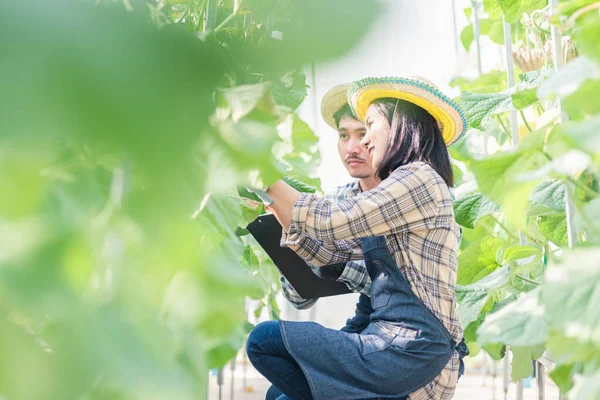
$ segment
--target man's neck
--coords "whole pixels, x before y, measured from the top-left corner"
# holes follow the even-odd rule
[[[360,188],[362,192],[368,191],[376,187],[380,182],[380,180],[374,177],[371,177],[367,178],[359,178],[358,180]]]

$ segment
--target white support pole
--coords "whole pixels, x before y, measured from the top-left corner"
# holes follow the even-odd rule
[[[545,369],[544,365],[540,362],[536,360],[536,379],[538,396],[538,400],[545,400]]]
[[[474,38],[476,49],[477,63],[477,67],[478,73],[480,76],[483,72],[482,65],[482,60],[480,40],[481,33],[479,16],[480,6],[480,2],[473,2],[473,8],[472,6],[474,21]],[[488,152],[489,133],[486,129],[483,133],[483,154],[487,156]]]
[[[477,58],[477,62],[478,74],[481,75],[482,73],[482,59],[481,55],[480,36],[480,28],[479,13],[479,9],[480,3],[474,1],[473,5],[474,27],[474,37],[476,48]]]
[[[218,394],[218,399],[221,400],[222,400],[222,389],[224,382],[224,371],[223,367],[222,367],[217,370],[217,374]]]
[[[504,40],[507,71],[507,77],[509,88],[515,87],[514,70],[514,64],[512,50],[512,38],[511,25],[504,21]],[[518,122],[517,111],[513,109],[510,112],[510,128],[512,136],[512,141],[515,148],[519,145],[519,139]],[[523,381],[521,380],[517,382],[517,392],[516,396],[517,400],[523,400]],[[522,232],[519,232],[519,240],[521,245],[526,245],[526,239]],[[509,350],[507,348],[507,355]]]
[[[452,0],[451,3],[453,22],[454,43],[456,59],[458,60],[459,56],[459,39],[457,22],[455,0]]]
[[[567,227],[568,245],[569,248],[573,247],[578,241],[576,226],[574,221],[575,213],[575,206],[572,200],[573,192],[573,185],[567,183],[567,189],[565,192],[565,202]],[[553,59],[553,65],[556,72],[561,68],[563,64],[561,40],[561,36],[558,27],[552,24],[551,29],[552,55]],[[564,122],[567,118],[563,111],[561,99],[557,98],[561,122]],[[558,0],[550,0],[551,13],[553,13],[558,4]]]
[[[214,30],[216,26],[217,12],[218,4],[218,0],[207,0],[205,13],[204,18],[204,27],[203,31],[205,32]]]
[[[508,394],[510,379],[510,354],[508,348],[507,348],[505,352],[505,356],[503,360],[503,384],[504,400],[508,400]]]
[[[230,369],[231,373],[230,384],[230,400],[234,400],[234,395],[235,383],[234,385],[235,379],[235,372],[237,353],[232,360],[230,362]]]

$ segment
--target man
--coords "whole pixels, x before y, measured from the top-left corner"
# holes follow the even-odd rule
[[[370,157],[366,149],[359,144],[366,131],[363,123],[355,118],[347,102],[346,94],[349,84],[335,86],[324,96],[321,108],[321,114],[326,123],[338,132],[338,153],[348,172],[355,179],[346,185],[340,186],[325,194],[324,198],[337,203],[345,198],[355,196],[362,191],[369,191],[378,185],[379,179],[375,177],[375,170],[372,166]],[[373,311],[369,297],[370,281],[369,275],[364,273],[365,265],[363,261],[352,261],[342,266],[320,267],[313,267],[314,273],[323,278],[336,280],[345,283],[352,292],[360,293],[354,316],[346,321],[346,326],[340,330],[351,333],[360,333],[370,324],[370,315]],[[303,299],[285,278],[281,276],[281,283],[284,296],[296,309],[306,309],[312,307],[318,299]],[[273,386],[267,391],[266,400],[276,400],[282,393]]]

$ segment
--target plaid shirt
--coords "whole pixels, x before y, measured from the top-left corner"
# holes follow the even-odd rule
[[[282,237],[282,244],[294,249],[302,258],[316,265],[325,265],[363,259],[359,238],[371,236],[386,236],[387,245],[401,272],[408,281],[413,291],[442,322],[457,343],[461,341],[463,332],[457,315],[455,289],[460,230],[455,221],[449,188],[431,166],[421,162],[415,162],[398,168],[374,189],[335,204],[311,194],[302,194],[294,206],[289,232]],[[459,361],[456,351],[443,371],[429,384],[410,395],[410,399],[452,399],[458,377]]]
[[[336,280],[340,282],[344,282],[351,291],[368,295],[371,283],[364,261],[351,261],[347,263],[342,273]],[[305,299],[300,296],[289,282],[282,276],[280,279],[284,297],[297,309],[306,309],[312,307],[318,299]],[[333,190],[326,193],[323,198],[328,200],[333,203],[340,202],[346,198],[358,195],[361,191],[358,179],[343,186],[338,186]],[[316,266],[310,265],[314,268],[321,268]]]

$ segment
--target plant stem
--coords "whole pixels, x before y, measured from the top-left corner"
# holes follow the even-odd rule
[[[576,186],[587,194],[593,197],[597,197],[600,193],[599,193],[588,187],[582,184],[573,178],[569,176],[568,175],[567,179]]]
[[[497,114],[495,115],[505,135],[509,138],[511,138],[511,136],[507,128],[504,124],[500,115]]]
[[[513,233],[502,223],[501,223],[499,219],[492,215],[490,215],[493,220],[512,238],[516,240],[518,237]]]
[[[519,110],[519,112],[524,123],[526,127],[530,133],[533,132],[533,131],[526,118],[524,114],[523,110]]]
[[[230,21],[238,15],[237,11],[236,11],[232,13],[219,24],[214,30],[214,32],[217,32],[224,28]]]
[[[540,282],[529,278],[527,278],[521,275],[517,274],[514,275],[521,279],[527,282],[538,285],[540,285],[544,282]]]
[[[595,191],[592,189],[582,184],[570,176],[566,176],[566,179],[574,185],[585,192],[587,194],[593,197],[597,197],[600,193]],[[553,161],[553,159],[549,154],[544,151],[543,150],[543,154],[549,161]]]

